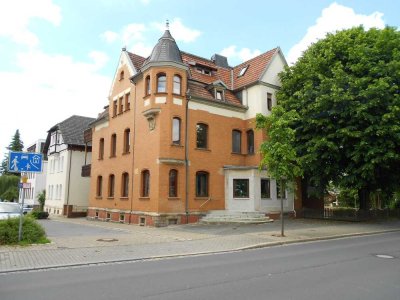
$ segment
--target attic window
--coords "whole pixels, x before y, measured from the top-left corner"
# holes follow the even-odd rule
[[[243,67],[238,75],[238,77],[240,77],[244,75],[248,68],[248,64],[247,66]]]
[[[200,67],[196,67],[196,71],[199,73],[211,76],[211,70],[209,69],[204,68]]]
[[[218,90],[216,92],[216,99],[218,100],[222,100],[223,98],[223,92]]]
[[[120,76],[119,80],[123,80],[124,78],[124,71],[122,71],[120,72]]]

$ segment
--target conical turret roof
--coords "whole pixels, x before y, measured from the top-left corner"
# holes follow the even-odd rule
[[[151,54],[147,62],[173,62],[182,63],[181,53],[176,43],[169,30],[167,29],[156,45],[153,49]]]

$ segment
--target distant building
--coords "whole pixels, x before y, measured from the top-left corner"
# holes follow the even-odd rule
[[[159,226],[178,223],[195,222],[210,210],[225,210],[235,212],[261,212],[267,214],[280,210],[280,198],[284,197],[284,210],[290,214],[295,208],[293,193],[281,186],[264,171],[259,170],[261,156],[258,150],[265,137],[264,132],[255,130],[255,118],[257,113],[268,115],[276,102],[276,93],[280,85],[278,74],[284,69],[286,62],[281,50],[275,48],[234,67],[230,67],[226,57],[216,54],[209,60],[180,50],[170,32],[166,30],[149,57],[145,58],[129,52],[123,48],[110,92],[108,106],[91,125],[91,134],[87,134],[87,142],[93,142],[93,155],[90,168],[91,180],[89,203],[89,218],[129,223]]]
[[[86,117],[74,115],[50,128],[45,144],[44,150],[48,157],[48,161],[46,191],[46,200],[44,210],[52,214],[66,215],[70,216],[71,212],[86,212],[88,206],[89,186],[89,178],[81,178],[81,168],[86,162],[86,158],[91,155],[90,148],[85,147],[83,136],[84,131],[94,119]]]
[[[38,194],[42,192],[42,191],[46,189],[46,183],[47,161],[47,154],[43,154],[43,168],[41,173],[37,173],[31,172],[27,174],[28,178],[27,182],[30,186],[30,188],[24,189],[24,204],[36,206],[39,205],[37,198]],[[39,153],[43,153],[45,143],[45,139],[40,139],[26,147],[25,151]],[[19,202],[23,201],[22,200],[22,195],[20,192],[19,198]]]

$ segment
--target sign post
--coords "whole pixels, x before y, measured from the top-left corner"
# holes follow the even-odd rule
[[[8,172],[19,173],[23,172],[25,173],[21,178],[22,184],[19,185],[20,189],[20,193],[22,193],[21,201],[20,216],[18,239],[19,243],[22,239],[23,210],[25,191],[27,185],[28,173],[41,173],[43,166],[43,156],[41,153],[27,152],[17,152],[9,151],[8,168]]]

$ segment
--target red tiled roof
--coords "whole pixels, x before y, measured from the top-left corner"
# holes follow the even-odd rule
[[[235,90],[258,81],[269,63],[270,63],[273,56],[278,50],[278,48],[273,48],[275,49],[270,50],[239,65],[233,68],[233,72],[234,90]],[[241,70],[248,65],[248,67],[246,71],[243,76],[238,77]]]
[[[238,65],[239,66],[225,68],[217,65],[211,60],[204,58],[185,52],[181,51],[182,59],[183,63],[188,66],[189,70],[189,82],[188,86],[192,95],[205,99],[212,100],[218,102],[224,102],[214,98],[214,96],[207,88],[208,85],[220,80],[227,86],[225,93],[225,102],[235,105],[242,105],[240,100],[236,96],[233,91],[256,82],[261,79],[261,77],[274,55],[278,51],[277,47],[260,55]],[[130,59],[137,70],[141,68],[147,59],[141,56],[128,52]],[[208,68],[211,73],[210,75],[201,73],[196,70],[196,67]],[[247,66],[247,69],[243,76],[238,77],[241,70]]]
[[[144,62],[147,59],[143,57],[133,53],[127,51],[128,54],[136,70],[138,70],[142,67]]]
[[[242,106],[241,102],[240,101],[231,90],[225,90],[225,101],[223,101],[215,99],[213,94],[207,89],[205,85],[201,84],[202,83],[189,82],[188,87],[190,90],[190,94],[193,96],[208,100],[222,103],[226,103],[238,106]]]

